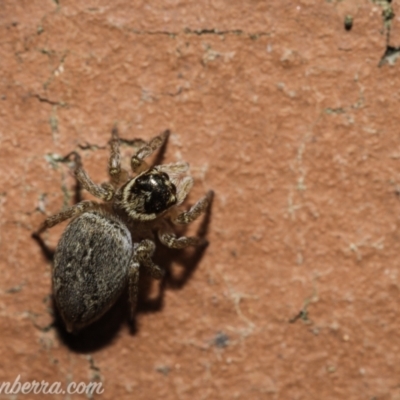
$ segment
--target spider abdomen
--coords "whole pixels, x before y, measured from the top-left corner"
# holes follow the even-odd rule
[[[55,300],[61,315],[69,331],[76,331],[101,317],[116,301],[126,285],[133,248],[131,235],[124,223],[115,216],[100,210],[93,210],[85,213],[77,217],[68,225],[61,238],[56,249],[54,261],[53,284]]]

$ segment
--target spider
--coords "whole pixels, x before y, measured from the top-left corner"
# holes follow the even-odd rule
[[[97,320],[114,304],[128,283],[131,314],[133,318],[137,303],[139,272],[141,266],[155,279],[161,279],[166,272],[151,260],[155,250],[154,233],[157,233],[160,242],[170,248],[180,249],[189,246],[203,246],[208,243],[205,239],[197,237],[177,237],[171,230],[171,224],[189,224],[208,208],[214,193],[210,191],[193,205],[188,211],[181,212],[178,208],[186,198],[193,184],[193,179],[186,174],[189,167],[187,163],[181,162],[151,167],[143,160],[163,145],[169,134],[169,130],[144,143],[131,158],[131,167],[134,177],[121,167],[118,131],[115,127],[112,131],[108,169],[111,179],[110,183],[95,184],[90,178],[83,168],[80,155],[76,152],[72,152],[65,157],[66,160],[73,158],[75,163],[75,175],[82,187],[103,202],[82,201],[45,220],[34,235],[38,237],[42,232],[68,219],[73,218],[62,235],[55,251],[52,281],[55,302],[68,331],[76,332]]]

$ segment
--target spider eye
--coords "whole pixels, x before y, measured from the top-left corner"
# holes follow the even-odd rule
[[[167,174],[155,170],[151,170],[136,178],[135,182],[131,189],[131,194],[137,198],[137,196],[143,198],[143,206],[145,214],[157,214],[164,211],[176,203],[176,187],[170,180]]]

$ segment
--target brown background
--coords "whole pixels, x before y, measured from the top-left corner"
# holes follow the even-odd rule
[[[362,0],[346,1],[265,1],[209,0],[203,1],[1,0],[0,9],[0,381],[44,381],[60,383],[101,381],[105,390],[102,399],[400,399],[400,276],[400,197],[400,73],[396,55],[382,60],[388,46],[400,45],[400,31],[395,2]],[[51,263],[30,235],[44,219],[74,201],[74,183],[67,165],[56,162],[58,157],[78,149],[91,176],[97,182],[105,181],[110,131],[115,122],[124,139],[149,138],[169,127],[172,131],[164,161],[187,160],[196,182],[187,204],[192,204],[211,187],[216,193],[208,228],[209,248],[203,253],[160,250],[156,259],[169,273],[162,287],[143,277],[141,300],[134,331],[129,329],[125,298],[103,319],[78,337],[70,337],[54,319],[51,301]],[[64,226],[46,232],[44,238],[49,247],[55,246]],[[351,31],[343,28],[346,14],[355,20]],[[127,144],[122,147],[126,161],[134,149]],[[45,395],[21,395],[17,398],[41,398]],[[64,395],[59,398],[72,399],[86,396]]]

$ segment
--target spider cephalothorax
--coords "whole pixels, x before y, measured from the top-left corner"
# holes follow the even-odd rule
[[[198,246],[207,243],[205,239],[197,237],[176,237],[171,228],[172,224],[188,224],[193,221],[208,207],[213,194],[212,190],[187,211],[182,212],[177,208],[184,200],[192,187],[193,179],[187,175],[188,163],[179,162],[174,164],[160,165],[150,168],[143,160],[164,144],[169,131],[167,131],[141,146],[131,160],[132,177],[121,167],[118,135],[115,128],[112,134],[109,168],[112,183],[95,184],[84,171],[79,154],[72,152],[66,158],[73,156],[75,160],[75,175],[82,187],[104,202],[83,201],[57,214],[46,219],[35,235],[69,218],[73,218],[63,234],[57,246],[54,257],[53,284],[54,299],[69,332],[83,328],[98,319],[113,305],[128,282],[132,316],[135,310],[138,290],[139,267],[145,268],[155,279],[161,279],[165,272],[152,262],[152,257],[155,249],[154,232],[163,244],[171,248],[183,248],[191,245]]]
[[[132,219],[141,220],[150,220],[154,219],[159,215],[177,203],[177,191],[176,186],[172,183],[168,174],[155,167],[144,172],[132,179],[122,186],[116,196],[115,204],[118,208],[122,208]]]

